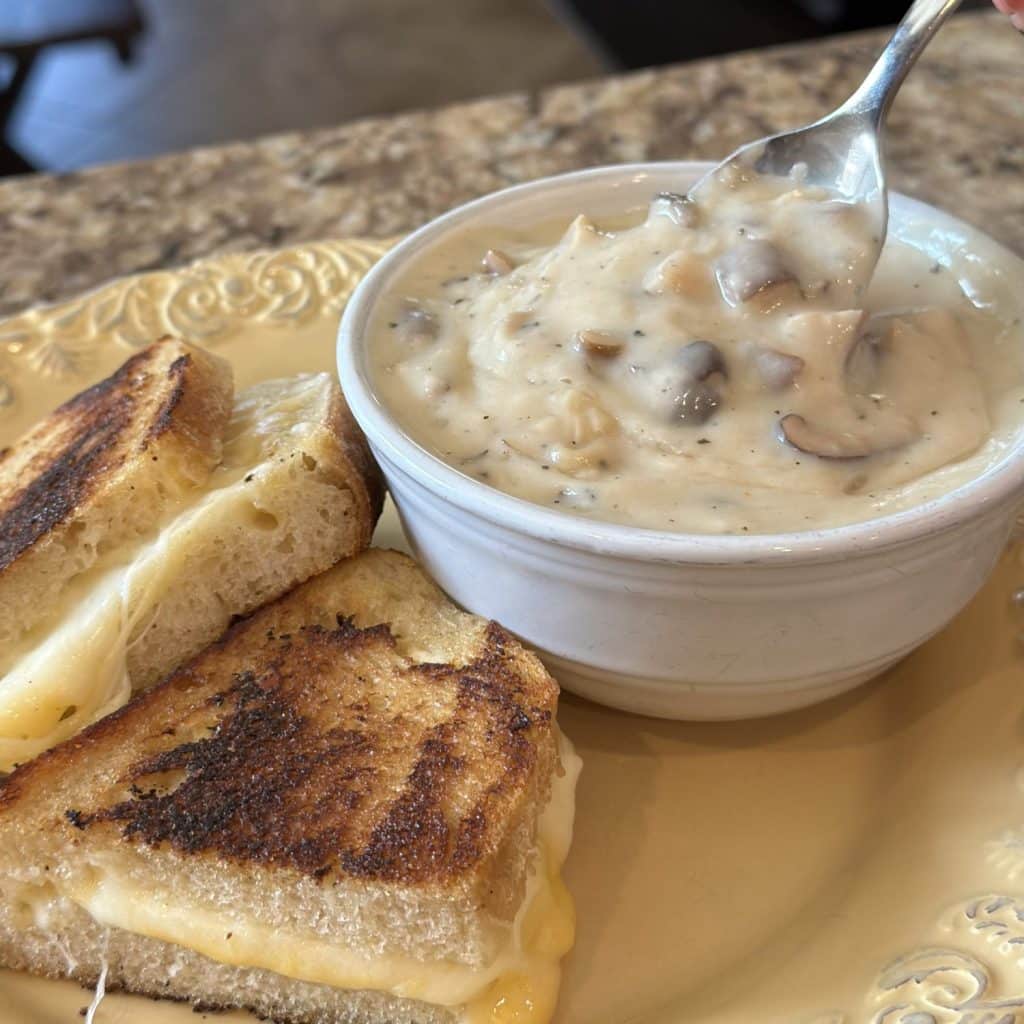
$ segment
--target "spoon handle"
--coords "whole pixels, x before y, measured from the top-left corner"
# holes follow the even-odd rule
[[[897,91],[911,68],[937,30],[960,4],[961,0],[914,0],[892,37],[859,87],[837,112],[865,117],[878,127],[882,124]]]

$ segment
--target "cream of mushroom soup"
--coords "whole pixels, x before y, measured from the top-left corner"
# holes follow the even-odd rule
[[[796,181],[732,176],[705,185],[697,198],[661,193],[645,212],[610,226],[579,216],[566,227],[466,233],[428,251],[379,304],[370,345],[375,387],[406,433],[462,473],[539,505],[605,521],[680,532],[771,533],[844,525],[917,505],[967,482],[1001,457],[1024,419],[1024,344],[1020,322],[971,303],[954,272],[908,244],[890,239],[869,287],[871,238],[859,210]]]

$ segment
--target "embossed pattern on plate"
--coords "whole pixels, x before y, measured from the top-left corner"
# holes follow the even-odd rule
[[[167,333],[213,348],[226,348],[229,359],[234,356],[232,345],[253,331],[286,328],[291,332],[323,324],[338,316],[357,282],[392,243],[378,240],[322,241],[277,251],[232,255],[199,262],[177,271],[144,274],[117,280],[79,298],[27,311],[0,323],[0,429],[7,437],[17,433],[43,410],[111,371],[132,351]],[[250,382],[262,373],[262,352],[255,356],[251,351],[236,361],[241,381]],[[297,372],[303,364],[292,366],[285,352],[275,352],[282,368],[270,370],[271,374]],[[323,370],[333,365],[333,350],[315,364]],[[309,358],[300,341],[299,358]]]
[[[820,707],[780,718],[744,723],[685,724],[640,719],[565,697],[560,719],[584,756],[576,836],[566,875],[578,905],[578,942],[566,965],[560,1024],[1024,1024],[1024,612],[1010,597],[1024,582],[1020,546],[1008,552],[989,585],[953,625],[879,681]],[[333,370],[336,318],[355,284],[387,242],[328,242],[206,261],[177,272],[143,275],[0,323],[0,448],[56,403],[113,369],[132,349],[167,331],[215,348],[233,361],[239,384],[305,370]],[[0,1019],[5,1024],[54,1024],[76,1020],[90,996],[75,986],[0,972]],[[100,1006],[96,1024],[186,1024],[197,1019],[187,1008],[112,995]],[[376,536],[378,545],[404,546],[397,516],[389,505]],[[213,1021],[250,1020],[236,1013]]]

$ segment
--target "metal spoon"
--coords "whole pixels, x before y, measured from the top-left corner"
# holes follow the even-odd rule
[[[877,244],[872,259],[865,261],[869,277],[885,239],[888,211],[886,182],[878,141],[890,106],[905,77],[942,23],[956,10],[962,0],[915,0],[866,77],[849,99],[830,114],[808,126],[753,142],[741,147],[698,182],[689,192],[695,198],[705,183],[731,166],[768,175],[789,176],[798,166],[804,182],[830,189],[845,201],[864,205],[872,228],[871,241]]]

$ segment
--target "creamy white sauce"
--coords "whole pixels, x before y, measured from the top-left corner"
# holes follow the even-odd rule
[[[560,238],[545,224],[527,232],[466,233],[420,259],[381,304],[370,339],[376,388],[409,435],[457,469],[508,493],[548,507],[611,522],[688,532],[761,533],[817,528],[861,521],[921,503],[976,477],[1001,456],[1024,418],[1024,345],[1019,321],[971,305],[955,274],[908,245],[890,239],[869,290],[871,238],[858,210],[793,182],[731,177],[702,188],[698,203],[660,197],[639,224],[608,230],[578,216]]]

